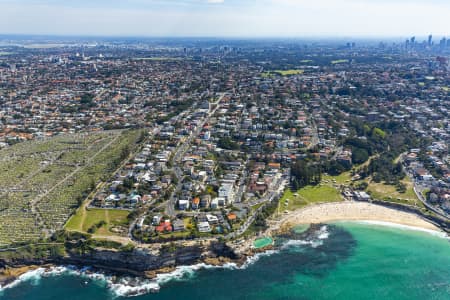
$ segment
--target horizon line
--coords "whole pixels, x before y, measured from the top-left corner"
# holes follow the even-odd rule
[[[15,37],[55,37],[78,38],[136,38],[159,39],[234,39],[255,40],[259,39],[282,40],[318,39],[366,39],[370,40],[379,39],[387,39],[391,40],[396,39],[403,39],[412,37],[419,38],[426,38],[431,35],[436,38],[450,37],[450,34],[432,34],[434,33],[416,35],[412,34],[393,35],[373,34],[364,35],[354,34],[355,35],[338,34],[334,35],[330,34],[317,34],[307,35],[309,34],[291,36],[287,35],[285,36],[263,35],[242,36],[236,35],[140,35],[126,34],[122,35],[106,34],[96,34],[74,33],[61,34],[53,33],[0,33],[0,37],[6,37],[4,36]]]

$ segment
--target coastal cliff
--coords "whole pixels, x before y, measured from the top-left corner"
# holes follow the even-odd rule
[[[199,263],[205,263],[213,265],[220,265],[227,262],[234,262],[238,264],[245,262],[245,255],[239,255],[230,247],[225,242],[213,242],[189,246],[163,245],[159,250],[154,250],[143,248],[136,248],[129,251],[125,251],[114,249],[94,248],[82,253],[72,250],[67,251],[65,255],[51,255],[39,257],[12,255],[5,255],[6,252],[0,252],[0,285],[3,286],[13,281],[22,274],[30,270],[51,265],[73,265],[81,267],[89,266],[97,270],[119,275],[130,275],[151,278],[155,277],[159,273],[163,273],[173,271],[176,266],[185,265],[191,265]]]

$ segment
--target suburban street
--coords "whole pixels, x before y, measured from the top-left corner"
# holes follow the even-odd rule
[[[432,211],[438,215],[447,219],[450,219],[450,215],[445,212],[442,210],[434,206],[429,204],[426,200],[422,192],[430,187],[425,183],[427,182],[420,181],[416,178],[414,176],[408,169],[404,167],[404,158],[407,153],[402,153],[399,157],[399,162],[401,162],[403,170],[414,184],[414,191],[418,199],[423,203],[426,208]]]
[[[262,198],[257,201],[250,203],[251,206],[254,206],[263,203],[265,204],[261,206],[258,209],[254,210],[241,227],[237,230],[225,236],[228,240],[239,236],[244,233],[255,220],[256,216],[262,211],[267,204],[273,201],[276,197],[280,197],[284,191],[284,189],[288,182],[279,175],[274,181],[269,188],[268,192]]]
[[[210,118],[217,110],[220,106],[220,103],[224,97],[226,93],[221,93],[217,101],[213,103],[211,103],[210,108],[207,114],[203,120],[197,126],[191,133],[185,142],[178,146],[176,149],[172,159],[173,163],[173,168],[171,169],[174,173],[176,178],[178,181],[176,188],[172,192],[167,203],[166,207],[166,211],[167,215],[174,217],[176,213],[175,209],[177,199],[176,194],[181,190],[184,177],[183,176],[183,172],[180,167],[183,158],[186,153],[189,149],[193,140],[200,134],[202,130],[204,125],[208,122]],[[211,110],[211,106],[215,107]]]

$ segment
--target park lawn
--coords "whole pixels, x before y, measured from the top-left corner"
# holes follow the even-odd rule
[[[337,185],[338,184],[348,184],[352,181],[351,180],[352,177],[350,172],[344,172],[337,176],[326,175],[322,176],[322,182],[327,181],[328,181],[328,184],[333,184],[335,179]]]
[[[368,186],[367,190],[372,196],[375,199],[403,203],[403,204],[416,205],[420,207],[424,207],[422,203],[417,197],[413,189],[413,183],[409,179],[405,179],[401,181],[407,188],[405,193],[401,193],[397,191],[395,186],[391,185],[387,185],[383,183],[370,182]]]
[[[296,75],[303,74],[304,72],[304,70],[298,69],[291,69],[289,70],[278,70],[274,71],[274,72],[279,74],[283,76]]]
[[[163,239],[180,238],[187,238],[192,233],[189,231],[183,231],[179,232],[173,232],[161,234],[158,236]]]
[[[351,171],[346,171],[348,172],[344,172],[337,176],[327,175],[322,176],[322,183],[332,184],[336,184],[348,186],[350,185],[352,181],[352,176],[353,178]],[[368,166],[373,158],[377,157],[377,155],[373,155],[375,156],[368,157],[370,158],[365,162],[359,165],[354,165],[352,170],[356,170],[365,166]]]
[[[64,228],[69,231],[82,231],[83,215],[84,214],[78,211],[80,211],[84,208],[82,207],[78,209],[75,214],[71,216],[67,223],[65,224]]]
[[[274,75],[270,72],[263,72],[262,74],[261,72],[261,77],[266,78],[274,77],[272,76]]]
[[[276,74],[283,76],[287,76],[303,74],[304,72],[304,70],[298,69],[292,69],[288,70],[279,70],[269,71],[262,73],[261,72],[261,76],[265,78],[270,77],[271,77]]]
[[[332,64],[336,64],[347,63],[350,61],[347,59],[338,59],[340,60],[335,60],[331,61]]]
[[[308,186],[304,188],[297,191],[299,197],[302,198],[310,203],[325,202],[332,202],[342,200],[339,191],[335,188],[327,185],[317,186]]]
[[[70,218],[65,227],[66,230],[72,231],[76,231],[87,232],[90,227],[100,222],[101,221],[105,221],[107,224],[99,228],[96,232],[96,234],[103,235],[116,235],[109,230],[111,226],[126,225],[128,222],[127,218],[130,212],[125,210],[103,209],[88,209],[80,208],[75,215]]]
[[[425,189],[421,191],[423,192],[421,192],[424,198],[426,198],[426,196],[430,191],[430,189],[428,188]]]
[[[343,200],[341,196],[339,191],[335,188],[329,185],[319,185],[315,186],[308,186],[300,189],[296,192],[293,192],[289,189],[286,190],[281,199],[279,205],[279,211],[290,210],[295,210],[304,207],[308,205],[321,203],[328,202],[337,202]],[[287,207],[285,204],[287,199],[289,199]]]

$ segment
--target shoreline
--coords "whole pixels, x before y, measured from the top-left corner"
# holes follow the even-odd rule
[[[169,276],[180,269],[187,268],[192,268],[199,265],[203,265],[207,267],[225,267],[229,264],[239,268],[254,260],[257,256],[273,249],[273,245],[258,249],[253,248],[255,240],[262,237],[270,237],[289,232],[293,226],[305,224],[309,225],[329,223],[343,221],[364,223],[368,225],[398,227],[406,229],[423,231],[433,235],[438,234],[448,238],[448,233],[416,214],[365,202],[334,202],[314,205],[290,212],[280,219],[269,221],[269,228],[257,235],[232,241],[225,243],[237,256],[233,258],[214,255],[207,251],[197,259],[193,259],[191,263],[169,265],[147,270],[138,275],[136,270],[111,268],[104,265],[92,265],[92,268],[100,273],[114,274],[126,276],[130,275],[149,280],[156,280],[161,276]],[[3,269],[0,268],[0,288],[4,288],[17,281],[23,275],[41,268],[49,269],[65,265],[63,260],[56,262],[48,262],[40,264],[29,264],[16,262],[15,266],[9,266],[5,265]],[[74,264],[67,261],[67,265],[76,265],[81,269],[87,267],[80,262]]]
[[[446,232],[437,226],[416,214],[400,210],[366,202],[348,202],[337,202],[318,204],[290,212],[282,217],[281,220],[277,220],[273,230],[280,229],[294,225],[322,223],[326,223],[340,221],[356,221],[381,222],[401,225],[439,232]]]
[[[363,220],[356,220],[354,221],[335,221],[338,222],[348,222],[367,225],[374,226],[378,226],[391,228],[403,230],[407,230],[421,232],[433,235],[433,236],[440,237],[447,239],[449,239],[450,238],[448,234],[444,231],[440,230],[428,229],[421,227],[419,227],[408,225],[396,223],[383,221]]]

